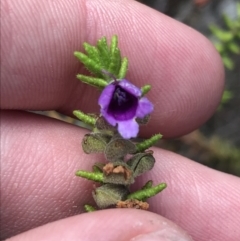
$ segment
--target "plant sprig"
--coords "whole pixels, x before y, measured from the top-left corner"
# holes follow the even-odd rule
[[[78,74],[77,78],[83,82],[89,84],[98,88],[103,89],[112,79],[111,74],[113,75],[118,79],[122,79],[126,76],[128,68],[128,59],[125,57],[122,58],[120,49],[118,47],[118,38],[115,34],[111,40],[110,46],[108,45],[106,37],[99,39],[96,46],[93,46],[87,43],[84,43],[83,46],[86,53],[87,54],[77,51],[74,52],[75,57],[83,63],[86,68],[92,73],[93,73],[95,77],[91,77],[86,75]],[[109,75],[105,73],[110,73],[111,75]]]

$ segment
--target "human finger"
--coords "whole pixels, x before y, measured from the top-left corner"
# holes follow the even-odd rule
[[[34,241],[47,240],[52,241],[67,240],[76,241],[80,240],[93,241],[97,240],[102,241],[118,240],[141,241],[146,241],[150,240],[155,241],[174,241],[178,240],[183,241],[192,241],[192,238],[186,234],[186,232],[179,228],[179,227],[168,220],[160,216],[150,212],[135,210],[116,210],[107,210],[89,213],[90,214],[84,214],[54,222],[21,234],[7,240],[10,241],[28,241],[36,240]]]
[[[104,162],[103,155],[88,155],[83,152],[80,145],[83,135],[87,132],[77,127],[48,118],[32,114],[21,112],[7,111],[2,115],[1,162],[1,203],[2,207],[1,218],[6,221],[1,226],[3,233],[8,236],[39,226],[45,223],[50,222],[83,212],[83,205],[88,204],[94,204],[91,195],[93,188],[93,182],[73,176],[77,169],[90,170],[94,162]],[[168,186],[166,190],[149,200],[150,204],[150,210],[166,217],[185,229],[195,240],[202,241],[210,239],[214,241],[228,240],[233,241],[240,235],[238,227],[240,205],[239,178],[212,170],[173,153],[156,148],[153,153],[156,160],[154,169],[137,179],[135,188],[140,187],[148,180],[153,180],[155,184],[166,182]]]
[[[120,47],[124,55],[128,56],[130,64],[127,78],[139,87],[145,84],[151,84],[153,88],[148,96],[155,106],[150,123],[143,131],[144,136],[160,132],[166,137],[170,137],[182,135],[196,128],[209,118],[217,106],[222,94],[224,74],[220,57],[210,42],[199,33],[185,25],[139,3],[132,1],[121,0],[117,1],[83,1],[77,0],[52,2],[52,1],[10,1],[4,0],[2,4],[2,71],[1,75],[2,95],[1,108],[8,109],[44,110],[55,109],[70,116],[74,109],[80,109],[88,113],[98,111],[97,100],[99,92],[91,87],[85,85],[76,80],[75,74],[83,72],[83,67],[73,56],[74,50],[82,50],[82,43],[86,41],[94,45],[99,37],[105,36],[109,38],[114,34],[118,34]]]

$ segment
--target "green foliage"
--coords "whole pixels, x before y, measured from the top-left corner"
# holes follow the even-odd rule
[[[96,118],[93,117],[89,115],[85,114],[79,110],[75,110],[74,112],[73,110],[73,115],[75,116],[80,120],[84,122],[85,124],[92,125],[92,126],[95,125],[96,121]]]
[[[155,163],[155,159],[153,155],[153,151],[147,149],[154,145],[163,136],[159,134],[155,135],[148,139],[136,144],[132,140],[123,138],[118,132],[117,126],[112,126],[100,115],[86,114],[76,109],[73,113],[76,117],[91,127],[91,132],[85,135],[82,141],[82,149],[86,154],[99,153],[103,153],[105,158],[108,163],[101,163],[97,162],[93,164],[91,172],[79,169],[76,173],[77,176],[99,183],[98,187],[92,192],[92,194],[98,208],[103,209],[103,208],[114,207],[120,208],[125,207],[132,207],[146,209],[150,206],[146,203],[142,203],[147,199],[162,191],[166,186],[165,182],[154,187],[152,181],[148,181],[142,189],[130,194],[130,185],[134,183],[136,178],[146,172],[152,169]],[[103,90],[113,80],[125,78],[128,66],[128,60],[126,57],[122,58],[120,50],[118,47],[118,40],[117,36],[113,36],[109,46],[105,37],[98,40],[95,47],[87,43],[83,45],[86,53],[77,52],[73,53],[95,77],[78,74],[77,78],[83,82]],[[150,115],[147,115],[142,118],[136,118],[136,121],[140,126],[148,123]],[[146,85],[141,88],[143,96],[151,89],[151,85]],[[85,205],[84,209],[88,212],[95,211],[95,208],[89,205]]]
[[[145,201],[146,199],[151,197],[157,194],[163,190],[167,187],[166,183],[161,183],[161,184],[151,187],[145,187],[145,185],[143,189],[142,189],[132,193],[127,196],[128,199],[135,199],[141,201]]]
[[[97,210],[92,206],[90,205],[84,205],[84,208],[86,212],[92,212]]]
[[[146,85],[141,88],[142,94],[142,95],[146,95],[151,89],[151,85]]]
[[[226,26],[226,30],[219,27],[215,25],[210,25],[210,29],[213,34],[218,40],[218,41],[214,43],[215,46],[222,58],[224,64],[227,69],[231,70],[235,67],[234,63],[231,58],[230,54],[240,54],[240,3],[237,3],[237,18],[234,20],[230,19],[228,15],[223,15],[223,19]]]
[[[86,54],[76,51],[75,50],[74,54],[84,65],[95,77],[91,77],[84,75],[78,74],[77,77],[81,81],[102,89],[111,81],[115,78],[117,79],[121,79],[125,78],[127,72],[128,66],[128,60],[126,57],[122,58],[120,50],[118,47],[118,38],[115,34],[111,40],[110,46],[108,45],[106,37],[103,37],[97,41],[97,45],[93,46],[88,43],[84,43],[83,46]]]
[[[231,100],[233,98],[233,94],[232,92],[228,90],[224,90],[222,97],[221,102],[218,108],[218,110],[221,110],[224,104],[228,103],[230,99]]]
[[[162,137],[162,135],[161,134],[158,134],[154,135],[150,138],[145,140],[142,142],[136,144],[137,152],[142,152],[149,148],[150,147],[156,144]]]

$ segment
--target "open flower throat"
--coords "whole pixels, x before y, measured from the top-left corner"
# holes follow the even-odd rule
[[[117,86],[114,92],[110,103],[108,109],[108,114],[110,114],[114,116],[116,120],[126,120],[130,119],[134,117],[138,106],[138,98],[132,95],[122,88],[123,87]]]
[[[148,115],[153,111],[153,105],[147,98],[142,96],[142,91],[137,87],[125,79],[112,82],[106,86],[103,90],[101,94],[98,102],[101,107],[101,114],[106,120],[110,125],[115,126],[117,125],[118,131],[121,136],[126,139],[129,139],[137,136],[139,129],[138,124],[135,119],[138,118],[143,118]]]

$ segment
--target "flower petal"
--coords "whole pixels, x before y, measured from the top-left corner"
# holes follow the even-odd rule
[[[133,138],[137,136],[139,130],[139,126],[137,122],[136,123],[135,119],[130,119],[132,120],[118,122],[118,131],[121,136],[125,139],[128,139]]]
[[[110,84],[106,86],[103,90],[98,100],[98,104],[102,107],[100,108],[107,109],[109,105],[113,95],[115,89],[115,85],[111,84]]]
[[[136,117],[140,118],[144,118],[144,117],[152,112],[154,107],[153,106],[153,105],[146,97],[142,97],[139,101],[138,108],[136,113]]]
[[[109,115],[106,109],[101,109],[101,113],[102,115],[110,125],[115,126],[116,126],[117,122],[117,121],[110,113]]]
[[[140,97],[142,94],[141,90],[137,87],[128,81],[129,80],[124,79],[120,81],[119,81],[118,85],[122,87],[123,89],[136,97]]]

